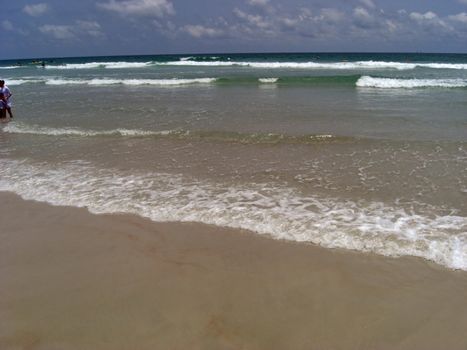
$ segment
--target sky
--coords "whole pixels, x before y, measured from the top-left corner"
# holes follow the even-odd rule
[[[458,52],[467,53],[467,0],[122,0],[0,0],[1,59],[84,56],[204,53],[275,52]]]

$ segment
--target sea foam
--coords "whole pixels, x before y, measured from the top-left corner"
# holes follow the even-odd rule
[[[356,82],[356,86],[361,87],[381,88],[385,89],[396,88],[403,88],[407,89],[420,88],[434,87],[455,88],[460,88],[467,87],[467,80],[463,79],[406,79],[384,78],[377,78],[369,76],[363,76]]]
[[[40,82],[40,80],[22,79],[5,79],[7,84],[10,86],[20,85],[30,83],[35,83]]]
[[[195,61],[185,60],[183,61],[159,62],[160,65],[187,66],[218,66],[222,67],[231,66],[249,67],[253,68],[272,69],[328,69],[343,70],[366,69],[376,69],[389,68],[401,70],[412,69],[416,68],[414,64],[410,64],[394,62],[360,61],[362,62],[330,62],[326,63],[312,62],[265,62],[243,61]]]
[[[144,85],[167,86],[171,86],[195,84],[207,84],[215,82],[217,78],[204,78],[182,79],[172,78],[174,79],[113,79],[109,78],[87,79],[65,79],[62,78],[58,79],[50,79],[44,80],[46,85],[92,85],[96,86],[115,85],[120,85],[137,86]]]
[[[85,137],[108,136],[130,136],[134,137],[151,136],[164,136],[176,131],[151,131],[135,129],[124,129],[102,130],[93,130],[69,127],[61,128],[44,127],[33,125],[28,125],[20,123],[11,123],[3,127],[2,131],[5,133],[38,135],[49,136],[76,136]]]
[[[67,64],[57,65],[46,65],[45,68],[50,69],[94,69],[98,68],[113,69],[121,69],[142,68],[147,67],[152,65],[152,62],[88,62],[90,63],[70,64],[72,63]]]
[[[445,69],[463,70],[467,69],[467,64],[435,63],[415,63],[384,61],[366,61],[344,62],[316,62],[312,61],[306,62],[266,62],[244,61],[200,61],[185,60],[181,61],[159,62],[155,64],[163,65],[186,66],[217,66],[221,67],[228,66],[234,66],[269,69],[320,69],[343,70],[360,70],[364,69],[371,70],[383,69],[402,70],[412,70],[416,68]]]
[[[246,133],[222,131],[215,131],[189,130],[179,129],[156,131],[136,129],[125,129],[97,130],[67,127],[59,128],[25,124],[20,122],[16,122],[5,125],[2,130],[4,133],[37,135],[50,136],[66,136],[87,137],[110,136],[137,137],[164,137],[176,139],[185,139],[200,140],[220,142],[233,142],[245,144],[276,144],[280,143],[297,144],[310,144],[336,142],[348,140],[349,138],[325,134],[320,134],[290,135],[270,133]]]
[[[267,83],[265,84],[271,83],[275,83],[280,79],[278,78],[260,78],[257,80],[261,83]]]
[[[451,215],[436,215],[432,213],[414,213],[397,206],[374,202],[355,201],[305,195],[293,189],[271,183],[226,185],[177,175],[153,172],[141,172],[99,168],[91,164],[78,161],[51,165],[0,159],[0,191],[13,191],[26,199],[42,201],[57,205],[65,205],[88,208],[92,213],[131,213],[157,221],[189,221],[250,230],[257,233],[268,235],[274,238],[313,243],[330,248],[342,248],[376,253],[388,256],[415,256],[425,258],[450,268],[467,270],[467,217]]]
[[[239,61],[231,60],[221,61],[215,55],[207,60],[197,60],[193,57],[183,57],[176,61],[166,61],[128,62],[124,61],[114,62],[98,62],[76,63],[54,64],[48,64],[44,67],[40,66],[33,66],[39,69],[44,68],[54,70],[102,69],[131,69],[157,67],[162,65],[175,66],[227,67],[234,66],[247,67],[265,69],[319,69],[342,70],[360,70],[364,69],[369,70],[385,69],[396,70],[412,70],[418,68],[456,70],[467,70],[467,63],[418,62],[377,61],[372,60],[358,61],[321,62],[317,61],[296,62],[292,61]],[[27,66],[5,66],[0,69],[12,69],[21,68]]]

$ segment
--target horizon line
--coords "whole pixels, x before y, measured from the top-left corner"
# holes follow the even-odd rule
[[[467,52],[445,52],[411,51],[265,51],[261,52],[253,51],[247,52],[210,52],[188,53],[182,53],[136,54],[123,54],[101,55],[70,56],[42,57],[7,58],[3,59],[0,59],[0,61],[22,61],[27,60],[40,61],[54,59],[92,58],[105,57],[136,57],[159,56],[176,56],[191,55],[195,56],[210,55],[243,55],[266,54],[274,54],[278,55],[283,54],[419,54],[436,55],[434,54],[443,55],[467,55]]]

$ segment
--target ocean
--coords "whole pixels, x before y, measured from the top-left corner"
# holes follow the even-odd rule
[[[15,119],[0,126],[0,190],[15,192],[24,198],[60,205],[85,207],[94,213],[131,213],[157,221],[198,222],[248,230],[275,238],[396,257],[413,256],[424,258],[449,268],[467,270],[467,54],[405,54],[295,53],[291,54],[226,54],[53,58],[44,58],[45,67],[31,60],[0,61],[0,76],[12,90]]]

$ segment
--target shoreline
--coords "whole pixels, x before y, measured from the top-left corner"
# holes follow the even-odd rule
[[[128,214],[94,215],[83,208],[59,207],[33,201],[27,201],[12,193],[0,191],[0,205],[3,215],[0,227],[0,348],[5,349],[192,349],[440,349],[465,349],[467,345],[464,331],[467,327],[467,311],[464,306],[467,295],[467,272],[453,271],[420,258],[409,257],[393,258],[367,253],[325,248],[309,244],[278,240],[244,231],[194,223],[158,223]]]

